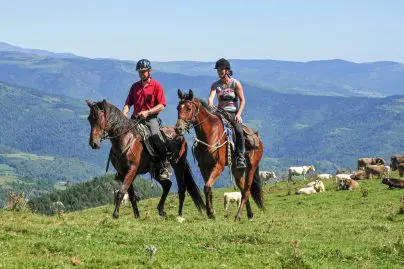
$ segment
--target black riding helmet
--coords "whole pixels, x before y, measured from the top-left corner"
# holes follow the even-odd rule
[[[136,65],[136,71],[141,70],[150,70],[151,68],[151,64],[149,60],[145,59],[142,59],[138,61]]]
[[[222,69],[231,70],[231,67],[229,61],[224,58],[219,59],[216,63],[215,66],[214,70],[215,69]]]

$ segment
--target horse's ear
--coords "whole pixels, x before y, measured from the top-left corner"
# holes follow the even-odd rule
[[[93,102],[89,100],[86,100],[87,105],[91,108],[93,106]]]
[[[189,89],[189,93],[188,96],[189,94],[189,99],[192,100],[193,98],[193,93],[192,89]]]
[[[183,94],[181,90],[182,89],[178,89],[178,91],[177,91],[179,99],[183,99]]]

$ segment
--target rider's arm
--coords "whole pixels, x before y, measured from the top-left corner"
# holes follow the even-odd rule
[[[125,104],[122,110],[122,112],[127,118],[128,111],[129,113],[130,108],[133,104],[132,96],[132,92],[133,84],[131,88],[129,91],[129,93],[126,99]]]
[[[243,91],[243,88],[240,82],[238,81],[237,80],[235,90],[240,102],[240,104],[239,108],[237,112],[238,115],[241,116],[241,114],[244,108],[245,104],[245,99]]]
[[[130,109],[130,106],[126,104],[125,104],[122,110],[122,112],[126,117]]]
[[[159,104],[149,110],[148,111],[149,115],[157,114],[161,112],[163,109],[164,111],[165,106],[163,104]]]
[[[211,89],[210,94],[208,100],[208,104],[211,108],[212,107],[214,106],[214,99],[216,94],[216,90],[215,89]]]

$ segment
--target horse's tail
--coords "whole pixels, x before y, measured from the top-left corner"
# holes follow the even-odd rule
[[[184,177],[185,185],[186,189],[190,195],[195,205],[200,212],[202,212],[202,210],[206,210],[206,206],[202,198],[201,194],[197,185],[195,181],[189,164],[187,160],[185,159],[184,173]]]
[[[262,184],[261,180],[259,176],[259,166],[258,164],[254,173],[253,179],[250,191],[253,198],[258,207],[262,210],[265,210],[264,202],[263,197],[263,193]]]

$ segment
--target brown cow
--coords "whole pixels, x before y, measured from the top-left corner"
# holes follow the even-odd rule
[[[379,179],[380,178],[384,175],[385,176],[387,176],[388,170],[387,172],[387,168],[383,165],[366,165],[365,168],[366,179],[373,178],[373,175],[377,175]]]
[[[365,166],[368,165],[384,165],[385,163],[384,159],[379,157],[375,157],[377,158],[359,158],[358,161],[358,170],[364,170]]]
[[[361,170],[357,171],[350,175],[350,178],[356,180],[362,180],[366,179],[366,175],[365,171]]]
[[[400,170],[399,171],[400,178],[401,177],[403,177],[404,171],[404,156],[402,155],[395,155],[391,157],[391,161],[390,166],[392,171]]]
[[[382,183],[387,185],[391,188],[404,188],[404,180],[392,178],[383,178]]]
[[[352,179],[347,179],[349,180],[346,180],[344,187],[344,189],[352,190],[356,189],[359,185],[356,181]]]

